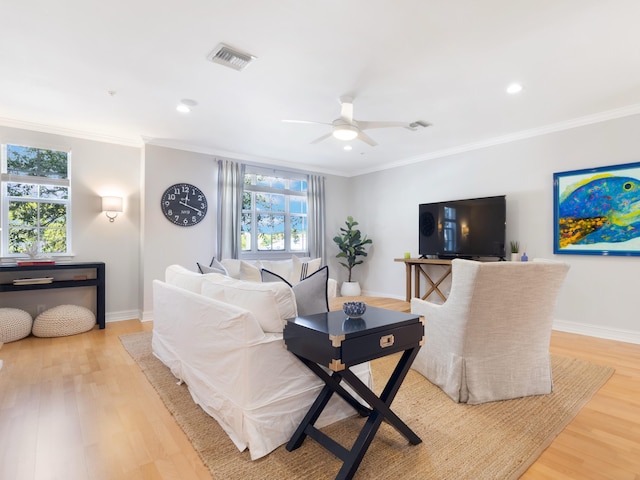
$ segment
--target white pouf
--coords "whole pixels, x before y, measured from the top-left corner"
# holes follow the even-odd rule
[[[87,308],[75,305],[59,305],[43,312],[37,316],[33,324],[32,334],[38,337],[56,337],[73,335],[91,330],[96,324],[96,318],[92,311]]]
[[[13,308],[0,308],[0,345],[4,342],[9,343],[27,337],[31,332],[33,320],[30,314],[24,310]]]

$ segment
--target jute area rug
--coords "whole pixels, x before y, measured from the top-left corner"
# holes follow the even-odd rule
[[[553,394],[471,406],[455,403],[417,372],[410,371],[392,405],[393,409],[424,441],[413,447],[392,427],[383,423],[355,475],[355,479],[501,479],[516,479],[528,468],[612,374],[615,369],[574,359],[552,356],[554,388]],[[125,348],[138,364],[188,437],[216,480],[242,479],[287,480],[334,479],[341,465],[341,461],[308,437],[299,449],[288,453],[283,445],[262,459],[251,461],[248,452],[239,452],[216,422],[193,402],[186,385],[177,385],[175,377],[151,352],[151,332],[143,332],[119,337]],[[355,416],[323,428],[325,432],[344,446],[350,448],[365,420]],[[387,380],[397,360],[397,355],[373,361],[374,386],[380,390]]]

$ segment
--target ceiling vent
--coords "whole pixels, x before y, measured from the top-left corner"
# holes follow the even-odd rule
[[[239,51],[225,44],[221,43],[207,56],[207,59],[215,63],[227,66],[236,70],[240,71],[246,68],[256,57],[252,55]]]
[[[427,122],[421,120],[417,120],[417,121],[410,123],[409,126],[413,129],[417,129],[418,127],[425,128],[431,126],[431,124]]]

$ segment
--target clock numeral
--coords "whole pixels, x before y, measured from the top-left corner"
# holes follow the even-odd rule
[[[172,209],[168,209],[170,210],[167,210],[167,214],[170,216],[174,215],[173,214],[173,213]]]
[[[193,222],[191,223],[196,223],[197,221],[197,220],[196,216],[193,216],[191,221]]]
[[[188,220],[186,217],[183,221],[183,222],[186,226],[188,224]]]
[[[167,194],[167,198],[169,201],[177,199],[176,198],[176,194]]]
[[[178,216],[180,215],[175,215],[175,220],[177,223],[180,217]]]

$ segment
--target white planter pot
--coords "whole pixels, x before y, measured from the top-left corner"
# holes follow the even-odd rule
[[[520,261],[520,254],[518,253],[511,253],[511,261]]]
[[[343,282],[341,288],[341,296],[361,296],[361,289],[358,281],[352,282]]]

